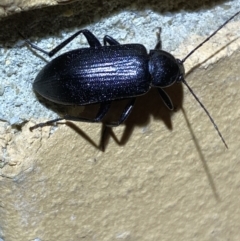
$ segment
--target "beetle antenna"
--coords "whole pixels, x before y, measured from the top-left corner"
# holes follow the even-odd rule
[[[199,48],[211,38],[222,28],[230,21],[236,16],[240,13],[240,11],[239,11],[236,13],[226,21],[216,30],[208,37],[201,43],[190,52],[189,52],[187,56],[180,61],[183,63],[184,63],[186,59],[190,56]]]
[[[182,81],[187,87],[191,93],[200,105],[204,110],[208,116],[210,120],[214,126],[214,127],[218,133],[218,134],[220,137],[226,148],[228,149],[228,147],[221,133],[218,128],[218,127],[214,121],[210,114],[207,110],[205,106],[203,104],[195,94],[191,88],[187,83],[185,79],[183,78],[182,77]]]

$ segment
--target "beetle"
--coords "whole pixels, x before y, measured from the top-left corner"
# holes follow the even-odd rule
[[[85,36],[90,47],[76,49],[65,53],[57,57],[48,63],[38,74],[34,81],[33,86],[34,91],[50,101],[60,104],[67,105],[86,105],[99,103],[100,106],[95,118],[91,119],[73,117],[69,115],[32,126],[30,130],[48,125],[61,120],[72,120],[92,122],[100,122],[109,110],[112,101],[123,99],[129,99],[118,121],[104,124],[109,127],[117,126],[124,122],[131,112],[137,97],[148,92],[151,87],[156,87],[164,103],[170,110],[174,109],[171,99],[163,89],[176,82],[185,84],[189,90],[207,114],[213,124],[226,148],[228,147],[217,126],[207,110],[187,83],[185,79],[184,63],[186,59],[220,30],[224,26],[237,15],[240,11],[232,16],[207,38],[195,48],[182,60],[177,59],[169,53],[161,49],[161,41],[160,39],[155,48],[148,54],[146,48],[140,44],[121,44],[113,38],[107,35],[103,39],[103,47],[99,40],[89,30],[85,29],[78,31],[57,46],[52,51],[48,52],[31,43],[29,40],[25,40],[31,47],[51,57],[81,33]]]

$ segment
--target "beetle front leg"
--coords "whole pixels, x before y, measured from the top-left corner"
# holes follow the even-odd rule
[[[106,123],[107,128],[108,127],[115,127],[123,123],[127,118],[130,114],[134,106],[136,98],[132,98],[127,104],[120,117],[118,121],[116,122],[114,122]]]
[[[160,30],[156,33],[157,37],[157,43],[154,49],[157,50],[161,50],[162,49],[162,45],[161,34],[162,30],[160,26],[158,29]]]
[[[52,50],[49,52],[46,51],[32,43],[28,40],[27,41],[21,33],[18,33],[25,39],[26,43],[30,45],[31,47],[32,48],[37,50],[43,53],[49,55],[47,56],[51,57],[55,54],[70,42],[76,37],[80,34],[82,33],[86,38],[90,46],[94,48],[102,46],[101,45],[101,44],[94,34],[92,34],[89,30],[85,29],[77,32],[65,40],[57,46]]]
[[[110,45],[120,45],[120,43],[111,37],[107,35],[106,36],[105,35],[103,39],[104,43],[104,46],[108,45],[106,44],[108,43]]]
[[[167,93],[161,88],[158,88],[158,91],[164,103],[167,107],[169,110],[173,110],[174,108],[171,100]]]

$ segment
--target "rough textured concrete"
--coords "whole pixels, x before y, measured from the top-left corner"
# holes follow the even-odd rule
[[[8,127],[3,122],[0,129],[1,133],[0,143],[3,149],[7,151],[8,164],[1,169],[1,198],[0,211],[1,238],[6,241],[47,240],[163,240],[239,240],[240,232],[240,218],[239,189],[240,177],[239,118],[240,80],[239,76],[240,62],[240,40],[238,36],[240,20],[231,23],[214,38],[186,62],[187,80],[214,118],[230,149],[225,148],[208,118],[198,104],[184,86],[174,85],[168,92],[178,110],[171,114],[162,103],[156,91],[152,91],[147,95],[139,98],[131,116],[124,125],[113,129],[106,143],[106,149],[104,153],[97,148],[101,133],[101,124],[78,123],[60,125],[54,131],[49,127],[30,132],[29,128],[34,122],[27,122],[20,130]],[[183,56],[205,37],[193,35],[179,46],[179,56]],[[121,142],[116,144],[113,137]]]
[[[32,9],[40,8],[48,6],[53,6],[59,4],[73,2],[70,0],[27,0],[28,1],[22,0],[1,0],[0,7],[0,18],[2,17],[6,17],[6,16],[18,13]]]
[[[31,10],[40,9],[46,7],[53,7],[57,6],[58,10],[61,8],[65,12],[67,8],[60,6],[62,5],[71,4],[77,2],[81,5],[83,11],[88,12],[88,16],[97,8],[102,11],[108,11],[108,13],[112,14],[113,10],[117,10],[119,7],[126,8],[124,7],[130,8],[135,4],[139,7],[147,7],[153,4],[157,7],[158,11],[162,11],[175,10],[180,8],[191,9],[206,5],[222,2],[218,0],[193,0],[189,2],[185,2],[181,0],[160,0],[157,2],[153,0],[147,0],[149,1],[143,0],[133,1],[129,2],[128,0],[110,0],[112,1],[104,0],[90,0],[92,1],[86,0],[1,0],[0,7],[0,19],[14,14],[23,12]],[[104,7],[107,5],[107,8]]]

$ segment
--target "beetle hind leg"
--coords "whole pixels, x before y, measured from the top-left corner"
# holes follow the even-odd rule
[[[103,102],[105,103],[101,103],[99,110],[95,118],[91,119],[90,118],[78,117],[67,115],[65,115],[63,119],[70,121],[78,121],[85,122],[96,123],[101,121],[104,117],[108,111],[110,107],[111,103],[112,102]]]
[[[28,45],[30,45],[30,47],[36,50],[48,55],[50,57],[51,57],[64,47],[80,34],[83,34],[86,38],[89,45],[94,48],[102,46],[101,45],[101,44],[95,35],[88,30],[87,29],[83,29],[78,31],[74,34],[65,40],[57,46],[52,50],[49,52],[46,51],[32,43],[28,40],[26,40],[24,36],[20,33],[19,33],[21,37],[23,37]]]
[[[93,123],[100,122],[106,114],[110,108],[111,102],[105,102],[101,104],[98,112],[95,118],[91,119],[79,117],[72,116],[68,115],[64,115],[64,117],[60,118],[59,118],[42,123],[39,123],[31,127],[30,126],[30,131],[31,131],[39,127],[41,127],[41,128],[45,126],[52,125],[57,122],[60,121],[64,120],[69,121],[74,121],[89,122]]]
[[[41,127],[41,128],[45,126],[52,125],[57,122],[60,121],[64,120],[64,118],[56,118],[58,119],[54,119],[46,122],[36,124],[36,125],[30,127],[29,130],[32,131],[35,129],[39,128],[37,127]]]

